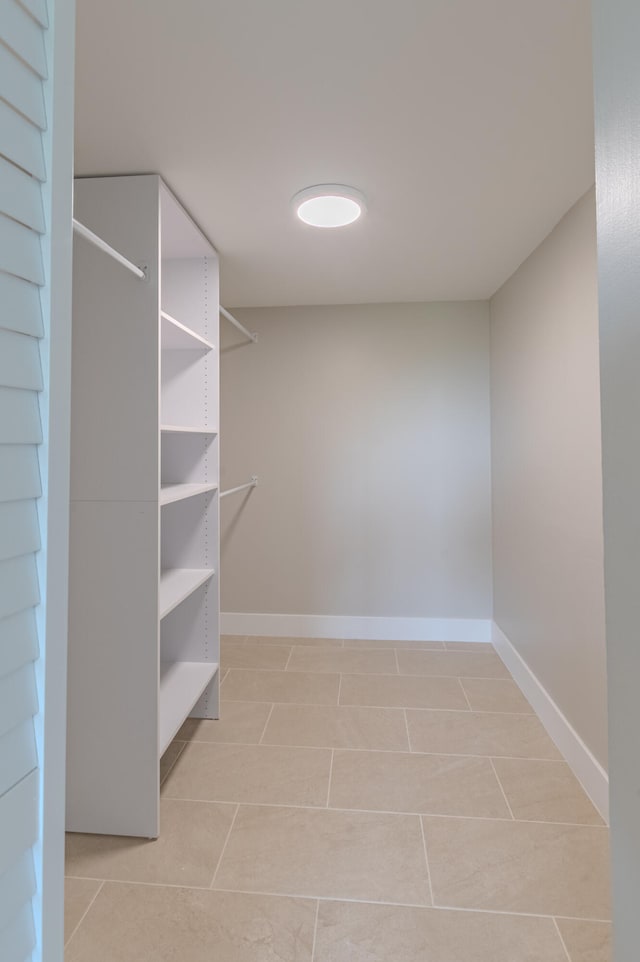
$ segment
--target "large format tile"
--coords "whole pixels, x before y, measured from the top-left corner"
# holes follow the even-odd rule
[[[239,962],[311,962],[316,907],[314,901],[153,886],[107,883],[69,945],[65,958],[66,962]]]
[[[337,704],[340,680],[338,674],[230,669],[221,691],[222,700],[275,702],[307,704]]]
[[[563,761],[545,761],[496,758],[494,764],[499,778],[516,819],[603,825],[603,821],[568,765]]]
[[[191,742],[187,746],[165,782],[163,793],[165,797],[181,798],[212,801],[294,805],[326,805],[332,753],[329,749],[218,744]]]
[[[410,675],[443,676],[488,678],[510,678],[509,673],[497,654],[489,652],[458,652],[454,651],[432,652],[403,651],[398,650],[398,658],[400,673]]]
[[[256,891],[314,897],[372,900],[424,905],[429,903],[428,883],[418,816],[353,813],[319,809],[241,806],[214,882],[214,888],[238,891]]]
[[[340,693],[340,705],[347,705],[435,709],[467,709],[468,705],[462,689],[457,679],[453,678],[405,677],[389,675],[380,676],[350,675],[343,675]]]
[[[188,718],[181,728],[176,738],[188,741],[257,744],[260,740],[272,707],[270,703],[221,701],[219,720]]]
[[[221,664],[223,668],[238,668],[284,670],[293,648],[282,646],[250,644],[246,643],[241,645],[223,645],[221,653]]]
[[[264,735],[263,744],[271,744],[360,749],[376,749],[382,751],[407,751],[409,746],[403,709],[332,706],[275,705]]]
[[[396,654],[394,650],[362,650],[344,649],[336,650],[300,647],[294,649],[288,666],[288,670],[318,672],[361,673],[370,674],[397,674]]]
[[[252,636],[250,636],[246,639],[248,644],[260,644],[264,645],[317,647],[324,648],[343,648],[343,643],[342,639],[320,638],[292,637]]]
[[[320,903],[314,962],[566,962],[566,956],[552,920],[485,913],[461,912],[358,903],[324,901]]]
[[[611,962],[613,957],[611,927],[610,923],[581,921],[565,919],[557,919],[558,925],[568,952],[571,962]]]
[[[95,878],[183,885],[209,886],[234,816],[235,806],[165,799],[161,803],[161,833],[159,839],[153,841],[127,837],[74,834],[67,834],[67,849],[66,870],[68,875]]]
[[[243,644],[247,640],[247,636],[243,635],[239,635],[221,634],[220,639],[221,645],[226,644]]]
[[[510,814],[489,759],[381,752],[336,751],[334,757],[329,805],[336,808],[508,818]]]
[[[462,678],[461,683],[469,701],[472,710],[477,711],[519,713],[533,714],[532,708],[514,681],[510,679],[504,679]]]
[[[64,939],[68,940],[94,899],[102,883],[93,879],[77,878],[66,878],[64,882]]]
[[[455,642],[449,641],[444,643],[445,649],[449,651],[480,653],[491,653],[495,652],[494,646],[489,642]]]
[[[558,825],[512,821],[423,817],[427,851],[435,904],[441,906],[596,919],[608,919],[610,910],[608,840],[606,828]]]
[[[441,641],[418,641],[384,640],[350,639],[345,639],[344,643],[344,647],[348,649],[363,649],[367,650],[384,649],[405,649],[426,650],[445,650],[445,643]]]
[[[516,715],[464,712],[407,711],[411,748],[417,752],[495,756],[506,756],[551,759],[561,757],[539,720],[535,715]]]

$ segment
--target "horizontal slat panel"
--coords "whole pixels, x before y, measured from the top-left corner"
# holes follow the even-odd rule
[[[20,4],[36,19],[41,26],[46,27],[49,25],[47,6],[47,0],[19,0]]]
[[[28,962],[31,958],[32,951],[35,947],[35,933],[32,906],[30,902],[22,908],[19,913],[5,929],[0,932],[0,959],[4,962]]]
[[[39,288],[31,282],[7,273],[2,273],[0,267],[0,302],[2,306],[1,323],[4,328],[37,337],[42,337],[44,332]],[[2,120],[0,116],[0,130],[2,125]]]
[[[12,729],[30,719],[37,713],[38,703],[34,668],[33,664],[28,664],[14,673],[6,676],[0,680],[0,736],[4,735]],[[0,759],[2,759],[2,741],[0,737]]]
[[[38,398],[38,394],[34,391],[22,390],[0,386],[0,444],[11,444],[15,443],[30,444],[39,444],[42,440],[42,433]]]
[[[40,236],[32,230],[0,214],[0,270],[10,273],[39,285],[44,284],[44,278],[40,240]]]
[[[0,878],[0,930],[5,929],[10,920],[16,916],[24,905],[29,903],[36,890],[36,884],[32,853],[29,851],[22,854],[5,872]]]
[[[0,502],[20,500],[39,497],[41,493],[41,487],[39,467],[36,447],[32,445],[20,445],[0,444]]]
[[[42,372],[39,348],[39,340],[28,335],[5,330],[0,325],[0,385],[22,389],[41,391],[43,386]]]
[[[38,658],[39,648],[34,609],[28,609],[0,620],[0,679],[6,675],[14,672]]]
[[[0,503],[0,561],[21,556],[38,550],[40,546],[40,532],[35,499],[26,501],[6,502]]]
[[[0,211],[41,233],[45,231],[45,225],[40,182],[8,161],[0,157]]]
[[[5,735],[0,737],[0,796],[2,795],[37,767],[37,755],[33,719],[29,718],[28,720],[8,731]]]
[[[34,70],[42,79],[47,76],[43,29],[17,0],[0,0],[0,39]]]
[[[45,166],[41,132],[38,128],[0,99],[0,154],[17,164],[39,180],[44,182],[45,176]]]
[[[0,833],[0,873],[4,873],[24,852],[32,846],[38,837],[39,783],[38,771],[34,771],[8,792],[0,798],[0,825],[10,825],[12,830]]]
[[[4,45],[0,44],[0,97],[21,113],[29,120],[42,130],[46,129],[46,117],[43,92],[42,79]]]
[[[23,557],[0,562],[0,618],[7,617],[39,603],[40,598],[35,558],[32,554]]]

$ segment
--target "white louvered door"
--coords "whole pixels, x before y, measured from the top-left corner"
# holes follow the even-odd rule
[[[73,66],[74,0],[0,0],[0,959],[4,962],[61,962],[63,955],[62,906],[68,496]]]

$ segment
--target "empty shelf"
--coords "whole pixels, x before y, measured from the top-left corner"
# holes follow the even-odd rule
[[[179,483],[164,484],[161,484],[160,499],[160,504],[164,505],[176,502],[203,494],[209,492],[217,490],[217,485],[213,484]]]
[[[206,435],[217,435],[217,429],[203,427],[185,426],[171,425],[161,424],[161,432],[166,433],[188,433]]]
[[[159,717],[159,727],[158,738],[160,755],[162,755],[173,739],[182,724],[218,670],[218,663],[178,662],[162,662],[160,668]]]
[[[215,573],[213,569],[169,569],[162,572],[160,580],[159,600],[160,618],[164,617],[185,600],[196,590],[212,578]]]
[[[161,344],[163,349],[209,351],[213,349],[215,345],[162,310],[161,315]]]

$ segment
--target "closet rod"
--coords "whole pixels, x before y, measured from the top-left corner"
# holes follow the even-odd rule
[[[250,488],[254,488],[258,483],[258,476],[252,476],[251,480],[246,483],[225,491],[221,492],[219,496],[221,498],[241,491]]]
[[[226,318],[230,322],[246,336],[250,340],[255,343],[258,339],[258,334],[249,332],[230,312],[220,305],[220,314]]]
[[[107,254],[138,277],[145,280],[146,275],[144,271],[131,262],[97,235],[73,217],[73,230],[79,235]]]

